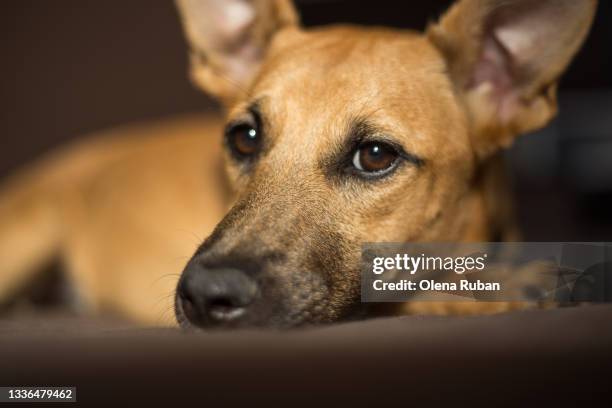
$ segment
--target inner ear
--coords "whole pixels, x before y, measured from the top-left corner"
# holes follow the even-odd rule
[[[273,39],[281,30],[291,27],[297,27],[298,19],[290,0],[176,0],[186,36],[191,48],[191,77],[200,88],[226,102],[230,102],[238,96],[242,96],[259,70],[262,61],[267,53]]]
[[[439,23],[429,27],[427,36],[445,57],[453,81],[466,102],[473,128],[475,149],[479,155],[487,155],[501,147],[509,144],[515,136],[543,127],[556,114],[556,88],[558,80],[585,39],[593,19],[596,6],[596,0],[460,0],[442,17]]]
[[[580,11],[580,0],[572,0],[573,6],[562,0],[542,0],[538,1],[518,1],[501,3],[489,11],[484,21],[483,26],[480,53],[474,67],[468,87],[475,87],[484,82],[490,83],[497,97],[502,99],[505,94],[511,98],[513,90],[521,94],[529,93],[534,87],[542,85],[553,77],[545,71],[549,70],[558,75],[576,49],[570,42],[559,41],[568,34],[560,34],[559,30],[568,30],[573,37],[580,36],[575,28],[582,28],[580,24],[566,24],[574,18],[579,18],[580,14],[571,15]]]
[[[469,78],[466,88],[468,90],[476,88],[482,84],[490,84],[492,103],[496,104],[496,110],[499,116],[500,121],[506,122],[510,119],[516,102],[517,95],[513,90],[516,83],[518,75],[516,66],[513,62],[512,56],[504,45],[496,36],[492,31],[484,35],[482,49],[474,66],[473,72]]]

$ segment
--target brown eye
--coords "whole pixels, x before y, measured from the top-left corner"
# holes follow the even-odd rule
[[[360,171],[368,173],[382,173],[392,168],[396,164],[398,157],[397,151],[392,147],[386,144],[378,142],[371,142],[360,145],[353,157],[352,163],[354,167]]]
[[[246,124],[239,124],[230,127],[226,132],[227,142],[233,154],[240,158],[244,158],[252,156],[258,152],[260,147],[261,141],[260,133],[256,127]]]

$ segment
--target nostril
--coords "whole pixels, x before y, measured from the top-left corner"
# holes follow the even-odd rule
[[[207,308],[208,313],[213,319],[221,321],[229,321],[238,318],[244,314],[246,305],[242,305],[233,298],[225,297],[216,297],[208,300],[207,304]]]
[[[237,306],[235,302],[231,299],[227,298],[213,298],[209,300],[208,305],[209,308],[228,308],[226,309],[234,308]]]

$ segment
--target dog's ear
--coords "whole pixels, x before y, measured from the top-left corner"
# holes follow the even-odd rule
[[[191,48],[191,76],[194,82],[205,91],[227,102],[245,91],[258,71],[262,60],[275,34],[285,28],[298,26],[298,18],[290,0],[176,0],[176,2],[186,35]]]
[[[509,145],[517,135],[538,129],[555,116],[557,107],[556,92],[558,79],[582,44],[590,28],[596,10],[596,0],[461,0],[450,8],[437,24],[431,25],[427,31],[427,36],[445,57],[450,75],[460,95],[464,98],[473,127],[474,146],[479,157],[485,157],[501,147]]]

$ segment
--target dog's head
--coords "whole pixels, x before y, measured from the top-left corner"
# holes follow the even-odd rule
[[[358,310],[361,248],[363,242],[450,241],[487,237],[475,179],[481,164],[518,135],[542,127],[555,115],[557,81],[587,35],[595,10],[595,0],[461,0],[424,34],[380,28],[334,27],[302,31],[292,5],[286,0],[177,0],[191,48],[192,76],[197,85],[221,99],[227,109],[227,125],[224,139],[228,178],[235,192],[233,207],[188,263],[177,288],[177,316],[186,326],[289,326],[338,320]]]

